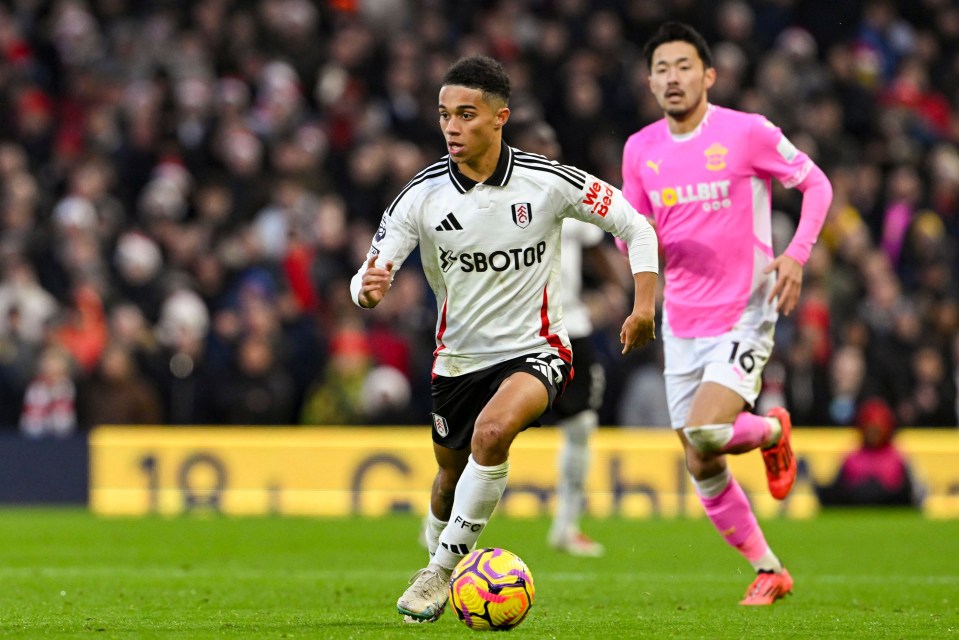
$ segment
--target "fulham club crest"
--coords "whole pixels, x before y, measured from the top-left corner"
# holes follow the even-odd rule
[[[532,215],[531,205],[528,203],[517,203],[512,205],[512,218],[515,224],[520,228],[524,228],[528,227],[531,221]]]
[[[449,429],[448,424],[445,418],[435,413],[432,413],[433,423],[434,428],[437,434],[441,437],[446,437],[449,433]]]

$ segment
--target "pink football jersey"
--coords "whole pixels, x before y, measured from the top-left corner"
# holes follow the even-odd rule
[[[665,308],[672,331],[679,337],[706,337],[728,332],[744,310],[752,292],[767,280],[762,271],[773,259],[771,235],[771,178],[775,178],[789,189],[802,182],[814,164],[783,135],[782,131],[763,117],[711,105],[696,131],[678,137],[671,134],[664,118],[631,135],[625,146],[623,160],[623,193],[636,210],[654,220],[665,257]]]

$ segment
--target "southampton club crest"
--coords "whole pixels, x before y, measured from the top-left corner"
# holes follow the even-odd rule
[[[512,212],[512,218],[515,224],[520,228],[527,228],[531,222],[532,216],[531,204],[527,202],[525,203],[516,203],[511,206]]]

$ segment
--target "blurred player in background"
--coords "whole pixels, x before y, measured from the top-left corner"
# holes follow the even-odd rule
[[[563,224],[561,269],[563,321],[569,335],[575,362],[575,375],[545,420],[556,420],[563,431],[563,442],[558,459],[558,476],[555,512],[548,538],[550,547],[576,556],[595,557],[603,555],[605,547],[580,530],[580,520],[585,504],[585,485],[590,459],[589,439],[599,422],[599,410],[605,390],[605,372],[592,341],[594,328],[590,309],[584,299],[584,270],[588,270],[617,294],[626,290],[620,276],[626,271],[618,262],[622,261],[611,244],[604,243],[605,234],[601,228],[573,219],[566,219]],[[559,162],[561,150],[554,130],[546,122],[536,120],[522,125],[514,139],[519,148]]]
[[[505,145],[502,130],[509,118],[510,79],[500,63],[483,55],[460,59],[445,74],[439,93],[438,116],[449,154],[416,175],[385,211],[365,262],[350,282],[353,301],[362,308],[374,308],[388,292],[395,273],[418,244],[425,274],[439,306],[432,383],[432,440],[438,470],[432,488],[426,539],[431,557],[428,566],[416,573],[396,606],[408,622],[434,621],[443,613],[448,597],[448,581],[454,567],[475,545],[507,486],[510,444],[523,429],[536,425],[573,375],[570,342],[561,320],[560,237],[564,219],[570,217],[597,224],[627,242],[636,298],[620,334],[624,354],[649,342],[655,335],[655,297],[658,268],[655,234],[646,220],[630,207],[619,191],[584,172]]]
[[[766,542],[746,495],[727,469],[726,454],[738,454],[760,448],[764,459],[770,493],[779,501],[787,497],[797,473],[790,442],[791,418],[784,408],[773,408],[766,417],[749,412],[761,389],[761,374],[773,348],[774,331],[779,312],[790,314],[799,300],[804,265],[823,224],[833,193],[825,174],[764,117],[711,105],[706,96],[716,77],[708,47],[701,35],[689,26],[674,22],[664,24],[645,46],[650,88],[666,116],[629,137],[623,153],[623,193],[638,210],[653,219],[665,259],[665,278],[663,326],[666,382],[671,421],[684,446],[687,467],[706,513],[722,536],[750,562],[757,574],[740,604],[769,605],[792,591],[793,579]],[[803,192],[800,219],[794,236],[782,255],[774,256],[771,234],[771,179]]]

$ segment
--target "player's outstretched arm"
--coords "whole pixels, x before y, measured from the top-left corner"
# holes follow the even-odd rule
[[[382,301],[391,285],[393,262],[387,260],[385,268],[376,267],[375,263],[378,256],[374,255],[368,259],[365,272],[362,277],[361,286],[358,296],[358,302],[362,308],[373,308]]]
[[[626,354],[630,351],[644,346],[655,339],[655,297],[658,275],[654,272],[640,272],[634,274],[635,288],[635,295],[633,311],[626,319],[621,330],[621,343],[623,347],[622,353]]]

